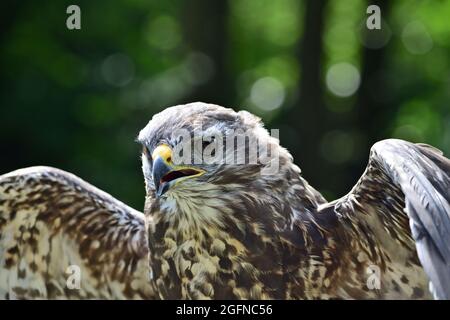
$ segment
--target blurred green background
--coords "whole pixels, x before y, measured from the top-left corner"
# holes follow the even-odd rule
[[[330,199],[343,195],[351,188],[365,167],[371,145],[377,140],[393,137],[432,144],[450,153],[450,1],[428,0],[365,1],[229,0],[160,1],[138,0],[104,1],[1,1],[0,9],[0,174],[22,167],[34,165],[50,165],[72,172],[138,209],[143,208],[144,188],[139,159],[140,147],[134,141],[139,131],[155,113],[171,105],[195,101],[211,102],[239,109],[246,109],[262,117],[268,128],[280,128],[281,143],[292,152],[306,179]],[[368,4],[380,5],[383,22],[381,31],[368,31],[365,27]],[[66,7],[71,4],[80,5],[82,30],[66,29]]]

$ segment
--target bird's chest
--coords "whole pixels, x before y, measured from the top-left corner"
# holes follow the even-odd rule
[[[154,248],[151,259],[154,267],[154,281],[162,299],[257,299],[284,298],[285,292],[284,276],[281,267],[273,268],[271,264],[280,266],[277,261],[273,261],[268,257],[261,256],[257,259],[248,255],[248,251],[239,240],[231,238],[220,238],[216,237],[200,243],[192,239],[179,243],[169,239],[162,239]]]

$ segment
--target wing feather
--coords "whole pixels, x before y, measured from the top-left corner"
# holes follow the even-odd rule
[[[149,261],[147,236],[144,215],[73,175],[58,169],[47,167],[33,167],[19,170],[0,176],[0,298],[152,298],[153,294],[149,279],[151,273]]]
[[[387,200],[400,196],[403,200],[403,209],[408,215],[411,235],[415,242],[416,250],[421,264],[429,278],[431,290],[435,298],[444,299],[450,299],[450,160],[444,157],[441,151],[433,147],[422,144],[415,144],[400,140],[390,139],[376,143],[372,148],[368,168],[350,194],[338,201],[341,205],[347,202],[352,198],[358,199],[361,204],[359,208],[364,207],[384,212],[378,216],[384,218],[383,225],[394,224],[393,218],[397,209]],[[376,195],[376,201],[369,200],[371,195]]]

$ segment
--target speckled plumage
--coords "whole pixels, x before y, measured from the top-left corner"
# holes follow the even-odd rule
[[[148,254],[146,226],[143,214],[134,210],[69,173],[49,167],[34,167],[15,171],[0,177],[0,298],[19,299],[40,298],[44,299],[73,298],[107,298],[122,299],[153,298],[153,291],[149,280],[151,273]],[[81,282],[80,289],[71,289],[67,284],[73,264],[81,270]]]
[[[438,298],[450,298],[449,242],[450,238],[450,161],[434,148],[398,140],[386,140],[378,143],[372,148],[367,169],[350,193],[339,200],[328,202],[302,178],[290,155],[262,126],[258,118],[246,112],[237,112],[214,105],[196,103],[169,108],[155,116],[139,135],[139,140],[143,145],[143,170],[147,193],[144,216],[73,176],[55,169],[28,169],[0,177],[0,296],[8,298],[10,293],[26,298],[90,298],[252,299],[379,298],[432,298],[428,288],[429,279],[433,284],[432,293]],[[160,196],[156,195],[152,172],[152,151],[162,143],[174,148],[179,141],[174,130],[183,128],[202,136],[217,133],[227,136],[232,130],[242,129],[267,143],[279,158],[279,170],[273,175],[262,175],[261,170],[266,164],[201,163],[192,166],[205,171],[203,175],[182,181]],[[79,292],[74,293],[66,289],[64,271],[69,263],[81,263],[87,276]],[[379,287],[372,288],[369,282],[374,266],[379,272]],[[233,149],[234,154],[245,152],[248,146]]]

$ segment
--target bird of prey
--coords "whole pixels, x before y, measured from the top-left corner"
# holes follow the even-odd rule
[[[450,299],[450,161],[438,150],[430,146],[392,139],[379,142],[372,147],[367,168],[352,190],[342,198],[328,203],[304,178],[288,151],[279,145],[279,140],[268,133],[260,119],[246,111],[235,111],[212,104],[193,103],[169,108],[156,115],[140,133],[137,140],[143,145],[142,164],[146,193],[144,213],[134,210],[69,173],[46,167],[27,168],[0,176],[0,298],[224,299],[425,299],[429,298]],[[258,141],[256,155],[266,154],[266,161],[232,161],[255,146],[250,143],[233,143],[231,148],[223,141],[236,132],[244,132],[249,141]],[[224,154],[215,161],[192,161],[192,156],[207,149],[213,154]],[[182,143],[192,147],[192,154],[175,156]],[[277,162],[277,170],[265,174],[263,170]],[[180,132],[189,133],[192,140],[180,136]],[[81,279],[77,286],[75,276]]]

